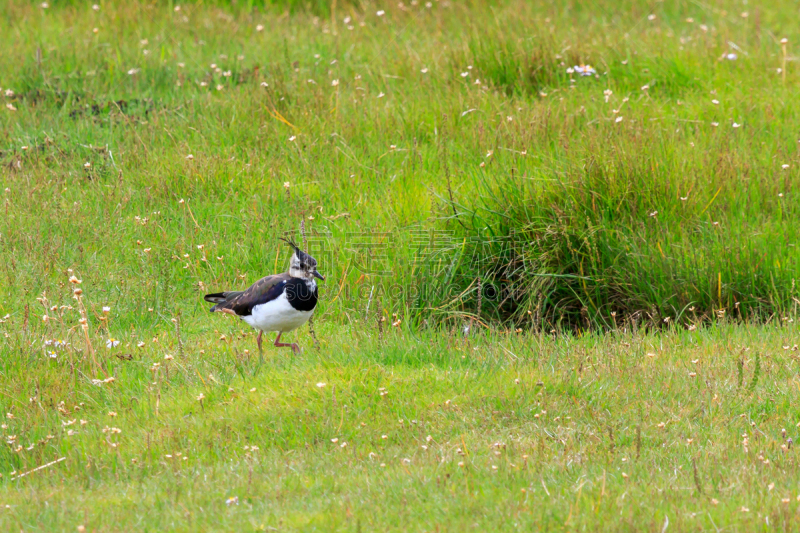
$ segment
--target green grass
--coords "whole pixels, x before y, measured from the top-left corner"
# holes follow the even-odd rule
[[[796,450],[797,411],[798,190],[797,7],[789,1],[749,7],[729,2],[444,2],[395,4],[215,2],[92,4],[59,2],[48,8],[16,0],[1,5],[0,101],[0,413],[8,413],[0,430],[0,529],[32,531],[201,530],[716,530],[797,529],[798,495]],[[238,288],[286,267],[288,252],[277,237],[298,232],[302,219],[309,247],[327,278],[315,319],[318,348],[305,328],[289,335],[306,349],[300,357],[268,348],[261,362],[252,333],[231,317],[209,315],[203,293]],[[580,77],[566,69],[582,62],[596,66],[597,77]],[[64,461],[16,478],[61,457]]]
[[[239,335],[239,325],[223,319],[228,342],[217,342],[210,334],[185,341],[181,358],[174,338],[159,338],[160,347],[101,349],[99,355],[115,382],[94,387],[69,349],[56,360],[35,356],[3,358],[4,400],[14,417],[3,421],[16,440],[1,451],[6,468],[0,489],[4,530],[73,530],[79,523],[98,531],[122,529],[124,523],[138,530],[397,529],[557,529],[660,530],[667,519],[675,530],[722,528],[795,528],[799,493],[796,448],[787,449],[787,438],[798,439],[797,329],[719,326],[699,332],[594,336],[578,339],[496,334],[460,341],[437,332],[415,335],[393,330],[381,342],[357,328],[321,327],[322,348],[297,357],[270,352],[262,365],[242,351],[253,346],[253,335]],[[67,460],[15,482],[10,471],[23,471],[60,456]],[[113,354],[134,351],[134,361],[118,360]],[[164,351],[177,355],[165,361]],[[225,505],[234,496],[240,504]]]
[[[384,16],[347,7],[330,18],[247,9],[228,12],[189,4],[177,11],[135,4],[124,9],[69,6],[56,10],[13,4],[4,8],[5,19],[14,22],[14,43],[0,61],[13,93],[3,114],[5,180],[14,185],[16,175],[50,177],[27,195],[12,186],[6,195],[12,227],[3,238],[8,249],[19,255],[28,234],[39,234],[59,255],[59,266],[74,264],[77,250],[63,248],[69,206],[91,226],[74,241],[150,247],[149,257],[121,247],[113,268],[97,254],[79,264],[87,278],[116,280],[126,269],[164,273],[176,292],[186,294],[189,273],[206,284],[228,281],[233,273],[261,272],[263,244],[277,231],[295,231],[302,216],[341,286],[386,285],[375,273],[390,272],[401,287],[445,279],[458,290],[422,302],[407,292],[384,303],[417,324],[435,314],[457,319],[476,310],[476,281],[510,283],[514,299],[486,303],[486,318],[513,318],[522,326],[538,306],[536,326],[609,327],[612,312],[627,320],[668,318],[689,324],[684,310],[694,306],[702,322],[720,311],[760,320],[795,313],[798,299],[797,123],[800,110],[792,93],[799,76],[788,47],[785,78],[783,50],[775,35],[795,36],[779,24],[790,5],[755,11],[745,19],[724,5],[702,12],[693,3],[655,10],[652,22],[641,4],[558,9],[513,2],[494,6],[454,4],[389,10]],[[222,262],[179,270],[178,257],[208,241]],[[26,264],[12,277],[37,275],[36,288],[51,288],[56,272],[40,280],[41,269]],[[441,253],[432,261],[414,232],[434,234]],[[383,254],[360,255],[368,231],[387,246]],[[337,317],[363,307],[339,298],[327,310]],[[584,61],[598,67],[596,77],[582,77],[566,69]],[[136,216],[149,218],[151,225],[119,234]],[[24,219],[34,209],[61,213],[43,220]],[[498,236],[514,244],[508,254],[496,249]],[[478,264],[461,261],[480,250]]]

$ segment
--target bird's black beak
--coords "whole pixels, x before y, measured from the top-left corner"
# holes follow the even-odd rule
[[[319,279],[324,281],[326,279],[317,271],[315,270],[311,272],[313,276],[319,278]]]

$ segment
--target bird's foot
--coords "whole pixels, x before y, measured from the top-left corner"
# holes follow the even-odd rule
[[[294,354],[298,354],[302,351],[301,350],[298,344],[294,343],[279,343],[275,342],[274,346],[279,347],[290,347],[292,350]]]
[[[274,343],[274,347],[291,347],[294,354],[300,354],[300,348],[298,344],[294,343],[283,343],[279,342],[282,332],[280,332],[277,337]]]

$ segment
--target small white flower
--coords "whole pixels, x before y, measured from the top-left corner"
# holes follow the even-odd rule
[[[656,19],[656,15],[655,14],[652,14],[648,15],[648,20],[651,21],[655,20]]]
[[[719,104],[719,101],[715,99],[713,99],[712,102],[712,104],[717,105]]]
[[[264,26],[262,24],[258,24],[256,27],[256,31],[259,32],[260,32],[264,30]]]
[[[421,71],[421,73],[425,74],[428,73],[429,69],[427,68],[422,68]]]
[[[102,309],[103,313],[109,313],[111,309],[109,306],[103,306]]]
[[[319,388],[322,388],[326,386],[326,383],[322,382],[319,382],[315,385]]]
[[[791,166],[788,164],[783,164],[782,167],[782,169],[786,170],[787,169]]]
[[[737,54],[733,53],[729,53],[725,56],[727,60],[733,61],[737,59],[738,58]]]
[[[239,499],[238,496],[234,496],[226,499],[225,502],[227,506],[237,505],[238,507],[239,503]]]
[[[334,87],[339,85],[339,81],[338,79],[334,79],[333,81],[332,79],[331,85],[334,86]]]
[[[98,4],[94,4],[93,3],[92,8],[94,11],[98,11],[100,10],[100,6]]]
[[[461,77],[465,77],[469,76],[469,72],[467,71],[461,73]]]
[[[381,98],[385,96],[386,95],[382,92],[380,92],[377,96],[377,98]]]
[[[114,338],[110,337],[106,342],[107,349],[108,348],[113,348],[119,345],[120,341]]]
[[[733,122],[732,126],[733,128],[737,128],[741,127],[741,124],[734,122]]]
[[[585,65],[577,65],[573,67],[574,72],[578,72],[582,76],[590,76],[596,74],[596,70],[590,65]]]
[[[615,119],[615,123],[618,123],[622,121],[624,117],[620,116]]]
[[[380,10],[376,12],[376,14],[379,18],[380,17],[384,16],[385,12],[384,10]]]
[[[133,75],[134,75],[141,71],[140,70],[139,68],[133,68],[129,70],[128,69],[127,74],[132,76]]]
[[[44,2],[40,4],[41,8],[45,9],[49,8],[49,4],[46,2]]]
[[[295,141],[296,137],[296,135],[295,137],[294,135],[290,137],[289,140],[291,142]]]
[[[53,352],[52,350],[47,352],[48,357],[52,359],[56,359],[58,356],[58,355],[54,350]]]

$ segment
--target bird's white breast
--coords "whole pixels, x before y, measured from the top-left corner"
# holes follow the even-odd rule
[[[277,298],[264,304],[258,305],[253,307],[251,315],[241,317],[244,321],[254,328],[264,331],[268,331],[287,332],[296,329],[308,321],[314,311],[299,311],[293,308],[288,301],[286,294],[284,293]]]

